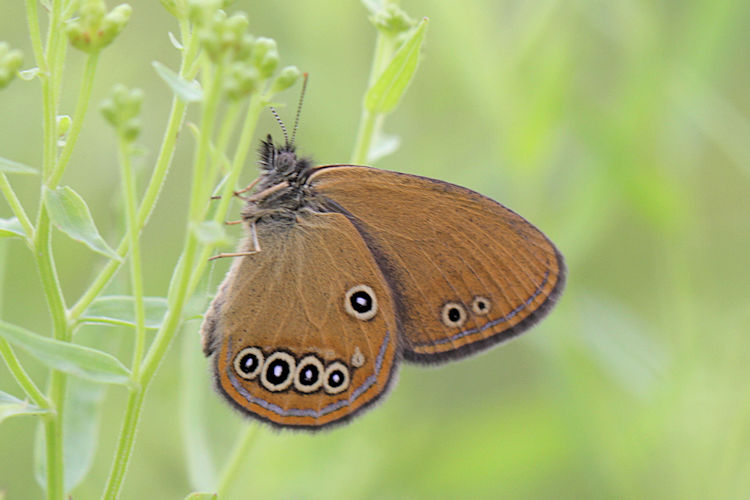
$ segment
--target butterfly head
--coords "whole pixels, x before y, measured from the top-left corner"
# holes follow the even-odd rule
[[[311,168],[311,161],[307,158],[299,158],[296,153],[294,144],[287,142],[282,146],[275,144],[271,135],[269,134],[266,139],[261,142],[261,146],[259,150],[259,165],[263,172],[264,176],[262,184],[266,188],[285,181],[291,185],[295,185],[305,176],[301,175],[305,173]]]

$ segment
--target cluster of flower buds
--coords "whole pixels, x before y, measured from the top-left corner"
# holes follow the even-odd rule
[[[269,38],[261,37],[256,38],[248,32],[249,21],[242,12],[228,16],[221,8],[222,0],[188,0],[189,16],[196,27],[201,45],[208,57],[216,64],[227,64],[227,77],[225,81],[225,89],[230,99],[239,99],[261,88],[274,75],[279,63],[279,55],[275,41]],[[279,92],[293,85],[298,78],[300,73],[296,67],[289,66],[282,69],[271,85],[271,93]]]
[[[134,141],[140,133],[140,121],[138,117],[143,97],[143,92],[139,89],[129,89],[122,84],[118,84],[113,87],[109,97],[102,102],[101,107],[101,111],[106,120],[115,127],[119,135],[129,142]]]
[[[131,6],[127,4],[122,4],[107,12],[103,0],[84,0],[81,4],[79,10],[80,16],[67,22],[66,33],[72,46],[85,52],[92,54],[109,45],[124,28],[130,17],[132,10]]]
[[[370,19],[374,26],[379,30],[389,35],[397,36],[411,29],[416,24],[414,20],[409,17],[406,13],[393,3],[388,3],[376,9],[374,8],[370,9],[371,14]]]
[[[11,49],[9,45],[5,42],[0,42],[0,89],[4,88],[12,81],[21,65],[23,60],[21,52],[16,49]]]

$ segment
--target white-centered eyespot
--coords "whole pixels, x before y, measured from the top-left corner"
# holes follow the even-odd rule
[[[357,319],[365,321],[373,318],[377,312],[377,300],[374,292],[371,287],[361,284],[348,289],[345,298],[345,308],[348,313]]]
[[[264,356],[261,350],[256,347],[246,347],[239,352],[235,357],[234,362],[234,368],[236,373],[242,378],[248,380],[252,380],[259,374],[264,363]]]
[[[472,302],[472,310],[475,314],[480,315],[485,315],[489,313],[491,309],[491,303],[489,299],[485,297],[481,296],[475,296]]]
[[[268,390],[274,392],[282,391],[288,388],[291,384],[294,378],[295,372],[295,359],[291,354],[281,351],[276,351],[269,355],[264,363],[261,375],[261,384]]]
[[[463,326],[467,318],[466,310],[462,304],[457,302],[448,302],[443,306],[441,314],[441,319],[446,326],[453,328]]]
[[[338,361],[333,361],[326,369],[324,374],[323,383],[324,390],[329,394],[337,394],[343,392],[349,387],[350,381],[349,369],[342,363]]]
[[[309,355],[302,358],[298,363],[294,378],[294,388],[299,391],[305,393],[309,393],[317,391],[323,384],[323,380],[325,369],[322,361],[313,355]]]

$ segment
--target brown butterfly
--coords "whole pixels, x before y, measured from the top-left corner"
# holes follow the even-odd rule
[[[204,354],[212,357],[217,390],[244,413],[278,427],[314,430],[348,421],[386,394],[402,359],[414,363],[438,363],[461,358],[518,335],[542,318],[556,301],[564,286],[565,268],[562,256],[542,232],[505,206],[468,189],[437,180],[361,166],[345,165],[312,166],[309,160],[297,157],[293,139],[277,146],[269,135],[260,148],[261,175],[255,194],[249,197],[241,214],[251,233],[237,253],[221,255],[237,257],[204,318],[201,330]]]

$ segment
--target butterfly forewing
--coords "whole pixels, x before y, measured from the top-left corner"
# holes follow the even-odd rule
[[[331,166],[318,168],[308,181],[315,193],[333,210],[344,214],[352,221],[372,252],[392,289],[400,322],[404,356],[408,359],[423,362],[441,361],[466,355],[516,335],[540,319],[562,290],[565,272],[562,257],[552,243],[536,228],[520,216],[496,202],[473,191],[441,181],[365,167]]]
[[[346,216],[334,213],[319,213],[303,210],[296,214],[296,221],[271,221],[256,225],[261,249],[259,253],[237,258],[204,319],[202,330],[204,350],[213,357],[217,387],[234,405],[253,416],[280,426],[314,429],[346,420],[376,400],[387,388],[398,359],[397,328],[392,295],[380,269],[359,233]],[[245,251],[253,246],[247,241]]]

